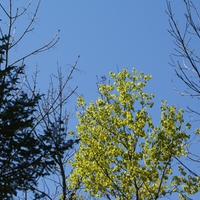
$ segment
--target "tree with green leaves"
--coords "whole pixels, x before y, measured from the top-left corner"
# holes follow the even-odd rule
[[[194,177],[187,173],[181,165],[176,164],[176,160],[186,156],[189,136],[186,131],[190,124],[184,122],[182,109],[178,110],[175,106],[168,106],[166,101],[163,101],[161,106],[160,121],[158,125],[154,124],[153,118],[148,111],[154,105],[153,100],[154,94],[149,94],[143,90],[152,76],[139,73],[134,69],[132,74],[125,69],[117,74],[111,72],[110,77],[114,80],[108,84],[99,84],[99,90],[100,96],[96,101],[86,105],[83,97],[78,97],[78,106],[82,109],[77,114],[79,121],[77,126],[78,136],[80,140],[80,148],[75,154],[74,160],[71,161],[73,172],[68,180],[72,189],[81,183],[85,191],[92,196],[105,199],[113,199],[128,200],[132,199],[139,200],[155,200],[166,197],[166,198],[175,193],[179,194],[180,199],[187,199],[187,195],[193,194],[197,192],[199,188],[199,177]]]

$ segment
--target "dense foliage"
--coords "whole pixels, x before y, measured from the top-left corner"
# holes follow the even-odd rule
[[[161,109],[161,116],[159,125],[154,125],[154,121],[147,111],[154,106],[153,101],[154,94],[149,94],[143,90],[147,82],[151,79],[151,75],[138,74],[135,69],[131,74],[125,69],[117,74],[111,72],[109,76],[113,79],[113,83],[99,85],[100,96],[95,102],[91,102],[87,107],[83,97],[78,98],[78,105],[83,108],[78,114],[79,122],[77,129],[80,142],[80,149],[75,155],[74,161],[72,162],[73,172],[70,177],[71,188],[75,187],[78,183],[82,182],[86,192],[89,192],[91,196],[102,197],[109,199],[138,199],[146,199],[153,200],[170,195],[175,192],[179,193],[180,198],[187,199],[185,195],[197,192],[198,188],[198,179],[187,175],[185,171],[181,166],[173,165],[173,161],[177,158],[183,157],[187,155],[187,143],[189,136],[185,131],[189,124],[184,125],[183,114],[183,109],[177,110],[176,106],[168,106],[166,102],[162,102]]]

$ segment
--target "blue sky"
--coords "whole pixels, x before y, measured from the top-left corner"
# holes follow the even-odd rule
[[[38,64],[40,71],[40,75],[43,82],[41,87],[45,89],[46,84],[48,84],[48,74],[55,73],[57,62],[63,69],[76,61],[78,54],[80,56],[78,68],[85,73],[74,75],[73,84],[78,85],[80,93],[83,93],[88,101],[92,100],[95,96],[96,84],[96,76],[108,75],[109,72],[123,69],[125,67],[129,69],[135,68],[145,73],[152,74],[153,78],[149,86],[156,95],[158,99],[168,99],[169,102],[181,105],[179,96],[174,91],[171,83],[171,79],[175,79],[173,68],[168,65],[170,60],[169,56],[173,51],[174,46],[171,37],[167,31],[168,27],[168,18],[165,12],[166,8],[166,1],[155,1],[156,3],[148,1],[127,1],[122,3],[122,1],[68,1],[60,0],[59,3],[54,1],[42,1],[36,22],[34,25],[35,30],[28,35],[28,37],[15,48],[15,55],[21,54],[44,44],[49,41],[59,28],[61,30],[59,35],[60,39],[59,43],[52,49],[42,54],[33,57],[26,62],[28,66],[28,72],[32,70]],[[32,13],[29,14],[18,25],[16,33],[21,32],[20,28],[24,26],[28,21]],[[180,13],[180,1],[176,1],[173,5],[175,11]]]
[[[48,89],[49,78],[51,73],[57,74],[57,61],[62,68],[64,75],[67,75],[67,70],[77,59],[78,55],[81,55],[77,66],[83,73],[78,72],[74,74],[74,77],[71,83],[71,87],[78,85],[78,93],[84,95],[87,102],[93,101],[97,97],[96,88],[96,76],[108,76],[109,71],[116,71],[125,68],[131,69],[134,68],[147,74],[151,74],[153,78],[149,83],[147,87],[148,91],[156,94],[153,116],[158,120],[160,115],[159,110],[160,100],[167,100],[170,104],[174,104],[185,109],[189,102],[198,109],[196,101],[179,95],[173,90],[172,79],[180,90],[185,89],[183,84],[175,77],[174,69],[169,65],[170,59],[169,55],[174,51],[173,39],[167,31],[169,28],[168,17],[165,11],[167,8],[166,1],[162,0],[147,1],[143,0],[128,0],[124,1],[116,0],[100,0],[96,1],[92,0],[61,0],[53,1],[50,0],[46,1],[42,1],[34,26],[35,30],[30,33],[13,51],[13,58],[19,56],[48,42],[56,32],[60,29],[59,42],[55,47],[50,50],[39,55],[36,55],[26,61],[28,74],[30,77],[37,64],[40,71],[38,81],[38,88],[44,92]],[[182,0],[177,0],[172,2],[173,9],[180,23],[184,24],[183,17],[184,8]],[[31,12],[30,10],[21,21],[17,24],[16,35],[21,31],[30,18]],[[73,110],[76,100],[74,96],[69,105],[69,109]],[[76,124],[75,118],[72,118],[70,125],[72,130]],[[20,0],[14,0],[15,5],[24,6]],[[32,10],[37,1],[34,0]]]

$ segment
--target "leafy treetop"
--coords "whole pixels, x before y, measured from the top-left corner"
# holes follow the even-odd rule
[[[117,74],[110,72],[110,76],[113,80],[113,83],[99,85],[99,90],[100,96],[95,102],[91,102],[87,107],[83,97],[78,97],[78,106],[83,108],[77,114],[79,121],[77,128],[78,134],[80,141],[80,148],[75,155],[74,161],[72,161],[73,172],[68,180],[72,189],[81,182],[84,186],[85,192],[89,192],[91,196],[102,197],[109,199],[113,198],[123,200],[138,199],[143,199],[155,200],[170,195],[174,192],[178,192],[181,199],[187,199],[186,194],[192,194],[197,192],[199,187],[198,179],[186,174],[185,170],[179,166],[172,167],[172,163],[174,159],[187,156],[186,145],[189,136],[182,128],[184,124],[183,115],[183,109],[177,110],[176,106],[168,106],[166,101],[163,101],[161,107],[161,118],[158,126],[154,125],[152,118],[148,113],[148,109],[153,107],[153,100],[154,94],[147,94],[143,89],[152,76],[139,73],[134,69],[132,74],[125,69]]]

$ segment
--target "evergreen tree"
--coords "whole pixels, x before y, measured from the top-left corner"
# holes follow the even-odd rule
[[[16,66],[8,65],[5,58],[9,40],[9,37],[5,36],[1,38],[0,54],[1,58],[0,79],[0,199],[12,199],[13,195],[17,195],[17,190],[27,190],[32,188],[32,186],[36,185],[38,177],[48,174],[47,165],[49,170],[52,163],[48,157],[48,151],[41,147],[42,143],[33,132],[36,120],[36,108],[41,96],[40,94],[34,94],[28,95],[22,88],[24,84],[20,82],[24,74],[24,65]]]
[[[72,196],[72,192],[69,190],[65,181],[68,175],[65,169],[67,161],[74,153],[74,144],[78,143],[78,140],[74,139],[67,140],[67,123],[70,116],[66,118],[64,106],[77,88],[69,90],[68,83],[71,79],[77,63],[71,68],[67,76],[63,77],[62,72],[59,70],[58,79],[59,81],[58,86],[53,86],[52,81],[46,95],[40,94],[37,90],[36,72],[33,82],[33,88],[30,83],[25,73],[25,64],[26,59],[34,55],[50,49],[60,40],[58,36],[59,30],[50,41],[32,51],[28,51],[20,57],[13,59],[12,54],[13,47],[18,46],[25,36],[34,29],[33,24],[35,21],[41,0],[36,3],[35,10],[32,11],[32,16],[28,23],[23,26],[21,34],[15,34],[18,26],[16,22],[21,20],[24,14],[31,10],[32,0],[20,10],[12,0],[0,3],[0,8],[6,19],[2,19],[3,24],[0,28],[0,199],[11,200],[16,196],[20,199],[25,194],[25,199],[28,198],[26,194],[30,191],[29,196],[34,199],[57,199],[61,192],[64,200],[68,197]],[[48,187],[47,178],[53,175],[58,176],[56,180],[52,179],[56,189],[51,191]],[[45,183],[45,187],[39,187],[41,182]]]

